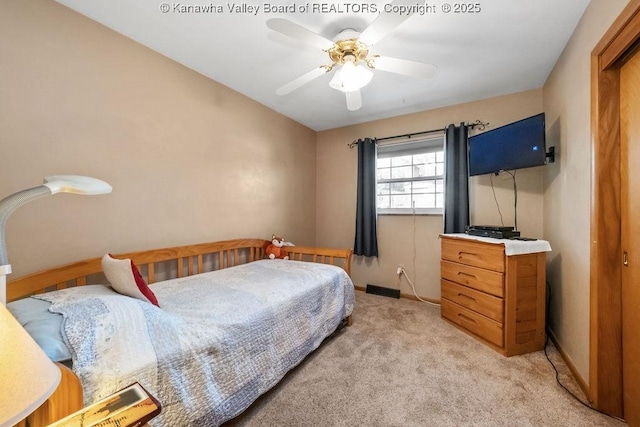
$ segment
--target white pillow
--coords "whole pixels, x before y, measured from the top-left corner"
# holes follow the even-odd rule
[[[110,254],[105,254],[101,262],[104,273],[114,290],[119,293],[151,303],[159,307],[157,299],[131,259],[126,259],[121,260],[113,258]]]

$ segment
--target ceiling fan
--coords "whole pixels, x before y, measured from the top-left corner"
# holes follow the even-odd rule
[[[322,65],[300,76],[277,89],[276,94],[282,96],[290,93],[326,73],[337,70],[329,85],[333,88],[345,93],[348,111],[358,110],[362,105],[360,90],[370,82],[373,76],[373,70],[380,70],[423,79],[433,78],[437,69],[435,65],[396,58],[370,54],[371,47],[377,43],[413,14],[409,0],[395,0],[388,4],[375,20],[361,33],[353,29],[344,29],[331,41],[293,22],[283,18],[272,18],[267,21],[267,27],[276,32],[272,38],[280,41],[278,34],[297,40],[327,52],[332,63]]]

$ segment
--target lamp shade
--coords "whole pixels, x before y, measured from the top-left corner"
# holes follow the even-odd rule
[[[372,72],[360,64],[356,65],[353,61],[346,61],[339,70],[338,70],[330,82],[330,86],[331,88],[345,92],[352,92],[360,89],[368,84],[371,80],[373,76],[373,72]]]
[[[90,177],[73,175],[57,175],[44,178],[44,185],[50,189],[52,194],[55,194],[60,192],[87,195],[98,195],[111,193],[112,189],[111,185],[99,179]]]
[[[36,410],[56,390],[61,378],[60,369],[54,364],[4,306],[0,304],[0,427],[12,426]]]

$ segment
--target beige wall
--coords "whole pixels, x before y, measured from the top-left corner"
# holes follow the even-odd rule
[[[551,286],[550,326],[562,347],[587,382],[589,377],[589,319],[590,219],[591,147],[590,124],[590,53],[624,7],[628,4],[628,0],[592,0],[582,19],[545,85],[543,91],[549,141],[556,146],[558,157],[557,162],[544,170],[544,235],[554,249],[548,258],[548,280]]]
[[[318,133],[317,150],[317,210],[316,243],[321,246],[352,247],[354,238],[357,161],[357,152],[348,148],[347,144],[359,138],[388,136],[441,128],[451,123],[472,122],[478,119],[490,123],[490,129],[542,112],[542,90],[533,90],[511,95],[326,131]],[[438,300],[440,296],[439,267],[440,247],[438,235],[443,231],[442,216],[380,216],[378,222],[379,258],[355,257],[352,276],[356,285],[374,284],[387,287],[397,287],[396,267],[400,264],[404,265],[410,278],[414,281],[419,296]],[[518,224],[523,235],[541,238],[543,229],[542,212],[542,168],[533,168],[517,172],[518,196]],[[501,224],[491,189],[488,176],[473,177],[470,182],[471,202],[471,224]],[[511,177],[503,174],[493,180],[506,225],[513,225],[513,193]],[[411,286],[403,279],[399,285],[402,293],[412,294]]]
[[[28,203],[10,218],[7,227],[7,245],[15,277],[67,261],[114,252],[244,236],[268,238],[273,231],[296,243],[341,247],[352,247],[355,221],[356,152],[346,145],[357,138],[414,132],[477,119],[490,122],[490,129],[539,112],[547,112],[548,143],[557,147],[558,159],[554,165],[518,171],[518,223],[523,235],[548,239],[554,250],[549,256],[548,277],[552,287],[551,328],[584,378],[588,380],[589,332],[589,220],[590,188],[589,53],[628,0],[593,0],[551,76],[542,89],[316,133],[52,1],[38,0],[27,2],[3,0],[0,21],[0,146],[3,162],[0,196],[38,184],[45,175],[67,173],[91,175],[107,180],[115,187],[112,195],[95,197],[61,195]],[[396,266],[403,263],[422,297],[439,299],[439,234],[442,229],[442,216],[380,216],[379,225],[380,258],[371,260],[354,259],[353,277],[357,285],[373,284],[396,287]],[[471,178],[472,224],[500,224],[499,218],[487,176]],[[513,196],[510,177],[502,175],[493,179],[506,225],[513,225]],[[403,293],[412,293],[406,281],[399,283]]]
[[[0,196],[40,184],[44,176],[55,174],[84,174],[104,179],[115,187],[112,195],[91,197],[60,195],[32,202],[13,214],[7,224],[7,246],[15,277],[58,264],[101,254],[238,237],[269,238],[274,232],[298,244],[314,244],[315,232],[315,132],[310,130],[54,2],[42,0],[24,1],[0,0],[0,151],[2,158]]]

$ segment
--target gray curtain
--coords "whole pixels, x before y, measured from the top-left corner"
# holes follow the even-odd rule
[[[445,198],[444,221],[444,233],[460,233],[465,232],[466,228],[469,224],[469,202],[468,179],[468,143],[467,145],[468,132],[467,127],[462,123],[457,127],[453,124],[448,126],[446,130],[445,153]]]
[[[368,137],[363,140],[358,140],[357,146],[358,150],[357,196],[356,227],[354,249],[355,254],[369,257],[378,256],[377,237],[376,192],[376,142]]]

